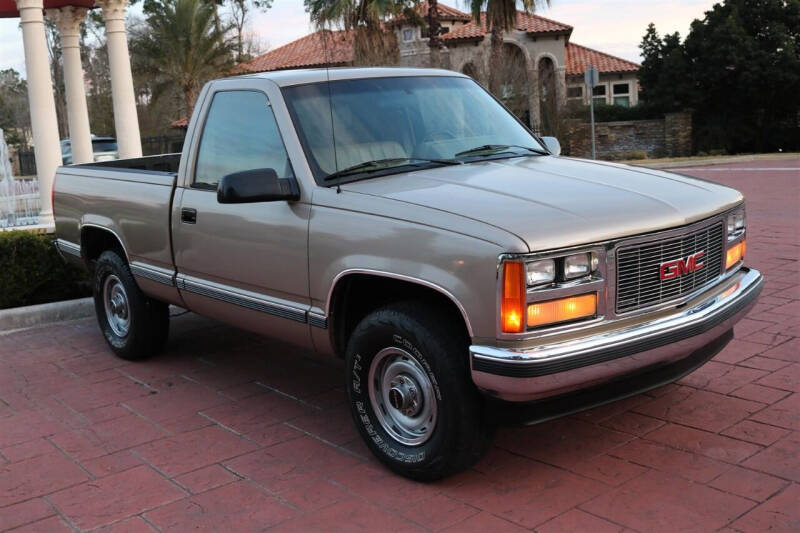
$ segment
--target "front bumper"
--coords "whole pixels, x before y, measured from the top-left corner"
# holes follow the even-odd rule
[[[491,396],[505,401],[526,402],[551,397],[590,387],[648,369],[675,363],[725,335],[753,306],[763,286],[763,276],[756,270],[743,267],[724,283],[712,288],[698,301],[690,303],[670,314],[651,320],[589,336],[520,349],[472,345],[470,349],[472,379],[478,387]]]

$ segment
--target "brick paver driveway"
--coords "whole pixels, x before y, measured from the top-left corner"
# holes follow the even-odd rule
[[[766,272],[766,288],[758,306],[736,329],[736,339],[711,362],[678,383],[644,395],[536,427],[500,430],[494,449],[473,470],[435,484],[416,484],[393,475],[374,462],[360,442],[343,403],[342,368],[315,363],[271,342],[188,315],[176,319],[167,353],[153,361],[131,364],[112,357],[92,320],[0,336],[0,528],[51,532],[100,528],[118,531],[213,529],[218,531],[293,530],[406,530],[509,531],[534,528],[539,531],[714,530],[728,526],[739,531],[800,530],[800,159],[691,169],[686,172],[739,187],[748,195],[748,262]]]

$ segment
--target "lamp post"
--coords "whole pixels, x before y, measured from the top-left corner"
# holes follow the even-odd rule
[[[590,65],[585,72],[585,83],[588,89],[590,104],[590,115],[591,137],[591,158],[596,160],[595,139],[595,130],[593,89],[599,82],[599,72],[595,67]]]

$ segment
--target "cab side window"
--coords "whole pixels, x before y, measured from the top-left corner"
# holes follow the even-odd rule
[[[215,189],[223,176],[236,172],[264,168],[271,168],[275,170],[279,178],[293,177],[292,169],[271,108],[265,95],[259,91],[235,90],[218,92],[214,96],[204,124],[196,162],[193,187]]]

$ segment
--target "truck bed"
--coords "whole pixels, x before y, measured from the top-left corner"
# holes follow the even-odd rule
[[[94,228],[104,228],[112,231],[131,255],[126,259],[133,264],[138,261],[169,270],[173,270],[171,250],[170,222],[172,201],[181,154],[179,153],[65,166],[57,170],[54,186],[55,194],[54,212],[56,217],[56,230],[60,239],[80,250],[84,233]]]

